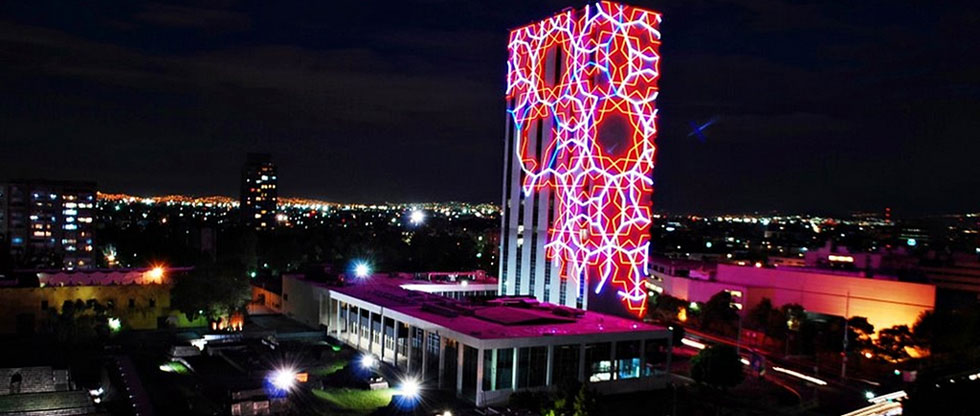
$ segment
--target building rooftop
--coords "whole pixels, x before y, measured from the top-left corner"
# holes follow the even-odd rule
[[[90,269],[70,271],[56,270],[40,270],[36,271],[37,282],[42,286],[102,286],[106,285],[155,284],[167,283],[171,273],[182,273],[190,271],[193,267],[155,267],[153,268],[104,269]]]
[[[518,297],[505,297],[483,302],[462,301],[410,290],[385,282],[385,278],[370,278],[361,283],[329,288],[332,292],[356,298],[411,317],[444,327],[450,330],[481,339],[520,338],[548,336],[564,336],[603,333],[620,333],[644,331],[664,331],[665,328],[629,319],[540,302],[532,298]]]

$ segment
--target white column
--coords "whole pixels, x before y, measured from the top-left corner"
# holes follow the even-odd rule
[[[490,375],[490,390],[492,391],[497,390],[496,381],[497,381],[498,353],[498,349],[491,349],[491,368],[488,370],[483,368],[483,371],[489,371]],[[482,367],[484,351],[481,349],[478,356],[480,358],[479,363],[477,368]],[[482,383],[482,372],[481,370],[478,379],[478,381]]]
[[[340,341],[341,332],[340,319],[341,303],[339,300],[335,300],[337,305],[335,311],[336,311],[335,316],[335,326],[336,338]]]
[[[422,348],[421,371],[420,372],[422,380],[426,380],[427,375],[428,349],[429,336],[429,332],[423,330],[422,335],[422,339],[421,348]]]
[[[519,348],[514,347],[512,353],[513,353],[512,364],[512,374],[511,372],[512,377],[511,390],[517,390],[518,370],[519,366],[518,365],[519,352]],[[531,349],[528,347],[529,358],[530,360],[530,353]]]
[[[482,387],[483,373],[487,370],[483,366],[485,350],[481,348],[482,349],[478,349],[477,360],[476,382],[475,401],[477,406],[482,406],[484,401],[483,398],[483,391]],[[495,367],[496,364],[496,350],[493,350],[492,355]],[[491,388],[494,389],[495,381],[495,376],[491,380]],[[463,368],[462,361],[459,368]],[[492,371],[490,375],[495,375]]]
[[[446,344],[445,337],[440,334],[439,343],[439,351],[438,374],[438,385],[440,389],[445,388],[444,372],[445,372],[445,355]]]
[[[410,373],[412,372],[412,363],[414,352],[414,327],[410,325],[407,326],[408,332],[406,340],[406,349],[407,353],[406,362],[406,371]]]
[[[456,369],[457,373],[456,382],[456,386],[457,396],[461,395],[462,391],[463,381],[464,357],[465,345],[457,341],[457,362]]]
[[[553,345],[547,345],[547,359],[546,370],[545,385],[550,387],[553,383],[552,376],[553,372],[554,360],[554,354],[555,350]]]

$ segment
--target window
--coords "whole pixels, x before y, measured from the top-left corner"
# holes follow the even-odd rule
[[[496,384],[496,389],[510,389],[514,386],[512,384],[514,357],[514,348],[504,348],[502,349],[497,349]]]
[[[578,380],[580,346],[575,344],[569,345],[555,346],[553,350],[554,355],[552,373],[553,371],[552,385],[560,385],[564,382],[574,381]]]
[[[156,305],[155,299],[152,299],[152,298],[148,300],[149,307],[155,307]]]
[[[636,378],[640,377],[641,367],[641,363],[640,340],[633,341],[621,341],[616,343],[616,378],[621,379]]]
[[[136,304],[135,299],[131,298],[128,300],[128,304],[129,308],[135,308]]]
[[[46,300],[42,300],[41,303],[41,310],[47,310],[49,307],[49,302]]]

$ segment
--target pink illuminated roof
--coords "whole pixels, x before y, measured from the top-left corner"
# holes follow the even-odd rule
[[[461,333],[480,339],[519,338],[547,336],[590,335],[605,333],[650,332],[665,332],[665,328],[629,319],[545,303],[528,298],[502,298],[480,303],[471,303],[404,289],[396,285],[386,284],[382,278],[375,281],[368,279],[362,283],[338,287],[330,287],[331,291],[342,294]]]

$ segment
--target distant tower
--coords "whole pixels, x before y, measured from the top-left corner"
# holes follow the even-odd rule
[[[499,290],[502,295],[532,295],[542,301],[610,313],[644,316],[646,307],[645,279],[650,236],[656,127],[656,103],[659,73],[660,13],[609,2],[600,2],[578,9],[568,9],[545,20],[510,31],[506,101],[507,109]]]
[[[240,211],[243,224],[258,229],[268,229],[275,226],[277,210],[277,169],[271,160],[271,155],[262,153],[248,153],[246,162],[242,169],[240,199]]]

